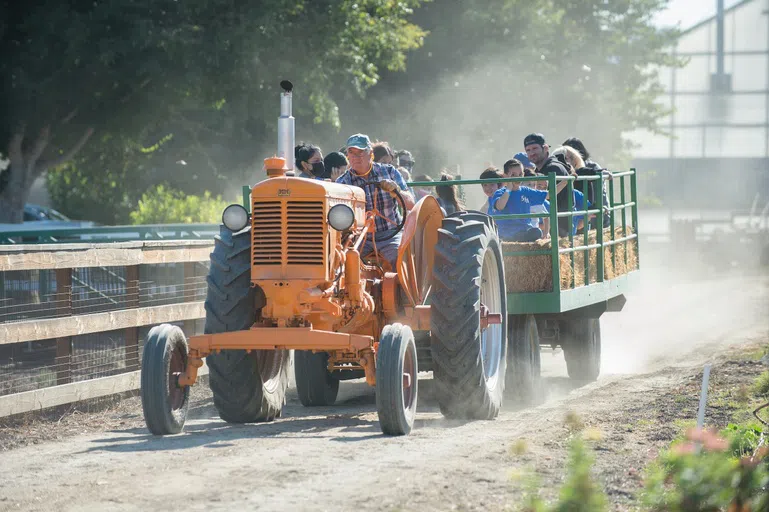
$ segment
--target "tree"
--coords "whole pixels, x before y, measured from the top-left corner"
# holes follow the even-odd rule
[[[360,116],[364,102],[349,104],[342,112],[343,124],[355,125],[373,136],[415,152],[418,172],[436,173],[443,166],[459,163],[464,175],[478,175],[487,162],[498,165],[522,149],[523,136],[531,132],[543,132],[552,147],[570,136],[580,136],[603,164],[620,163],[631,143],[622,134],[638,128],[656,129],[656,122],[666,111],[656,100],[661,90],[654,68],[678,63],[665,50],[676,37],[676,31],[656,29],[651,17],[665,5],[667,0],[546,0],[535,2],[520,0],[436,0],[417,9],[413,21],[429,32],[423,47],[409,55],[409,72],[405,75],[387,74],[365,99],[367,111],[384,114]]]
[[[172,189],[160,184],[143,194],[136,209],[130,213],[131,222],[138,225],[147,224],[198,223],[220,223],[224,208],[230,203],[220,196],[213,197],[207,190],[202,196],[190,195],[185,195],[177,190]]]
[[[153,170],[162,170],[188,186],[187,175],[200,175],[199,186],[221,185],[228,177],[254,164],[273,144],[278,80],[291,77],[297,84],[297,111],[310,116],[319,124],[338,125],[337,108],[329,93],[359,94],[377,81],[380,69],[402,69],[406,52],[420,45],[424,32],[405,20],[418,0],[267,0],[241,3],[234,0],[108,0],[97,2],[40,0],[30,3],[13,2],[4,6],[7,23],[0,28],[0,72],[7,88],[0,107],[5,123],[0,130],[0,138],[8,147],[11,166],[0,175],[5,184],[0,196],[0,222],[18,222],[32,181],[43,172],[71,159],[86,143],[95,129],[103,136],[90,141],[76,163],[79,174],[92,176],[103,172],[101,153],[124,153],[122,165],[140,164]],[[176,163],[183,160],[188,164],[181,171]],[[129,191],[134,202],[141,191]]]

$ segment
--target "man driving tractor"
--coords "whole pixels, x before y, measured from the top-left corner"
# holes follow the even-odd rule
[[[399,212],[396,196],[396,190],[398,188],[407,211],[414,207],[415,202],[400,172],[392,165],[373,162],[372,143],[366,134],[354,134],[346,141],[347,155],[350,166],[348,170],[338,178],[335,182],[361,187],[366,193],[366,211],[374,210],[380,212],[375,221],[376,233],[367,237],[361,254],[366,255],[375,250],[394,270],[402,234],[395,231],[402,221],[404,213]]]

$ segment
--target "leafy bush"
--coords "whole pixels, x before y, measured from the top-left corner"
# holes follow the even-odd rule
[[[749,424],[730,424],[721,432],[729,441],[729,448],[733,457],[742,457],[751,455],[761,447],[762,437],[762,429],[757,423],[753,422]]]
[[[757,441],[748,429],[737,427],[728,429],[731,439],[727,441],[714,433],[693,429],[687,433],[687,441],[673,446],[671,450],[661,456],[660,460],[649,468],[643,502],[652,511],[678,512],[711,511],[726,510],[740,512],[755,510],[767,510],[769,503],[766,490],[769,485],[769,450],[764,445],[747,456],[735,456],[735,452],[740,454],[748,444],[760,445],[760,435]]]
[[[183,223],[220,223],[222,211],[229,203],[220,196],[213,197],[207,190],[203,196],[188,195],[164,185],[158,185],[143,194],[136,209],[130,213],[131,224],[160,224]]]

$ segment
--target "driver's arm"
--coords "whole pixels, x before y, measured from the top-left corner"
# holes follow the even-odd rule
[[[415,205],[415,201],[413,196],[410,191],[401,190],[400,192],[405,204],[406,210],[411,210]]]

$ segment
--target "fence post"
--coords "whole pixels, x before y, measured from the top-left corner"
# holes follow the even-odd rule
[[[196,262],[185,262],[183,265],[183,284],[184,302],[192,302],[196,300],[197,288],[196,271]],[[182,329],[186,336],[188,337],[196,334],[195,329],[196,320],[185,320],[182,325]]]
[[[57,316],[72,316],[72,269],[55,269],[56,286],[55,307]],[[71,365],[72,361],[72,337],[67,336],[56,338],[56,354],[55,358],[56,378],[56,384],[59,385],[70,383],[72,379]]]
[[[139,340],[139,327],[129,327],[125,329],[125,371],[133,371],[139,369],[139,358],[138,354]],[[139,275],[139,265],[125,266],[126,308],[138,308],[140,304]]]

